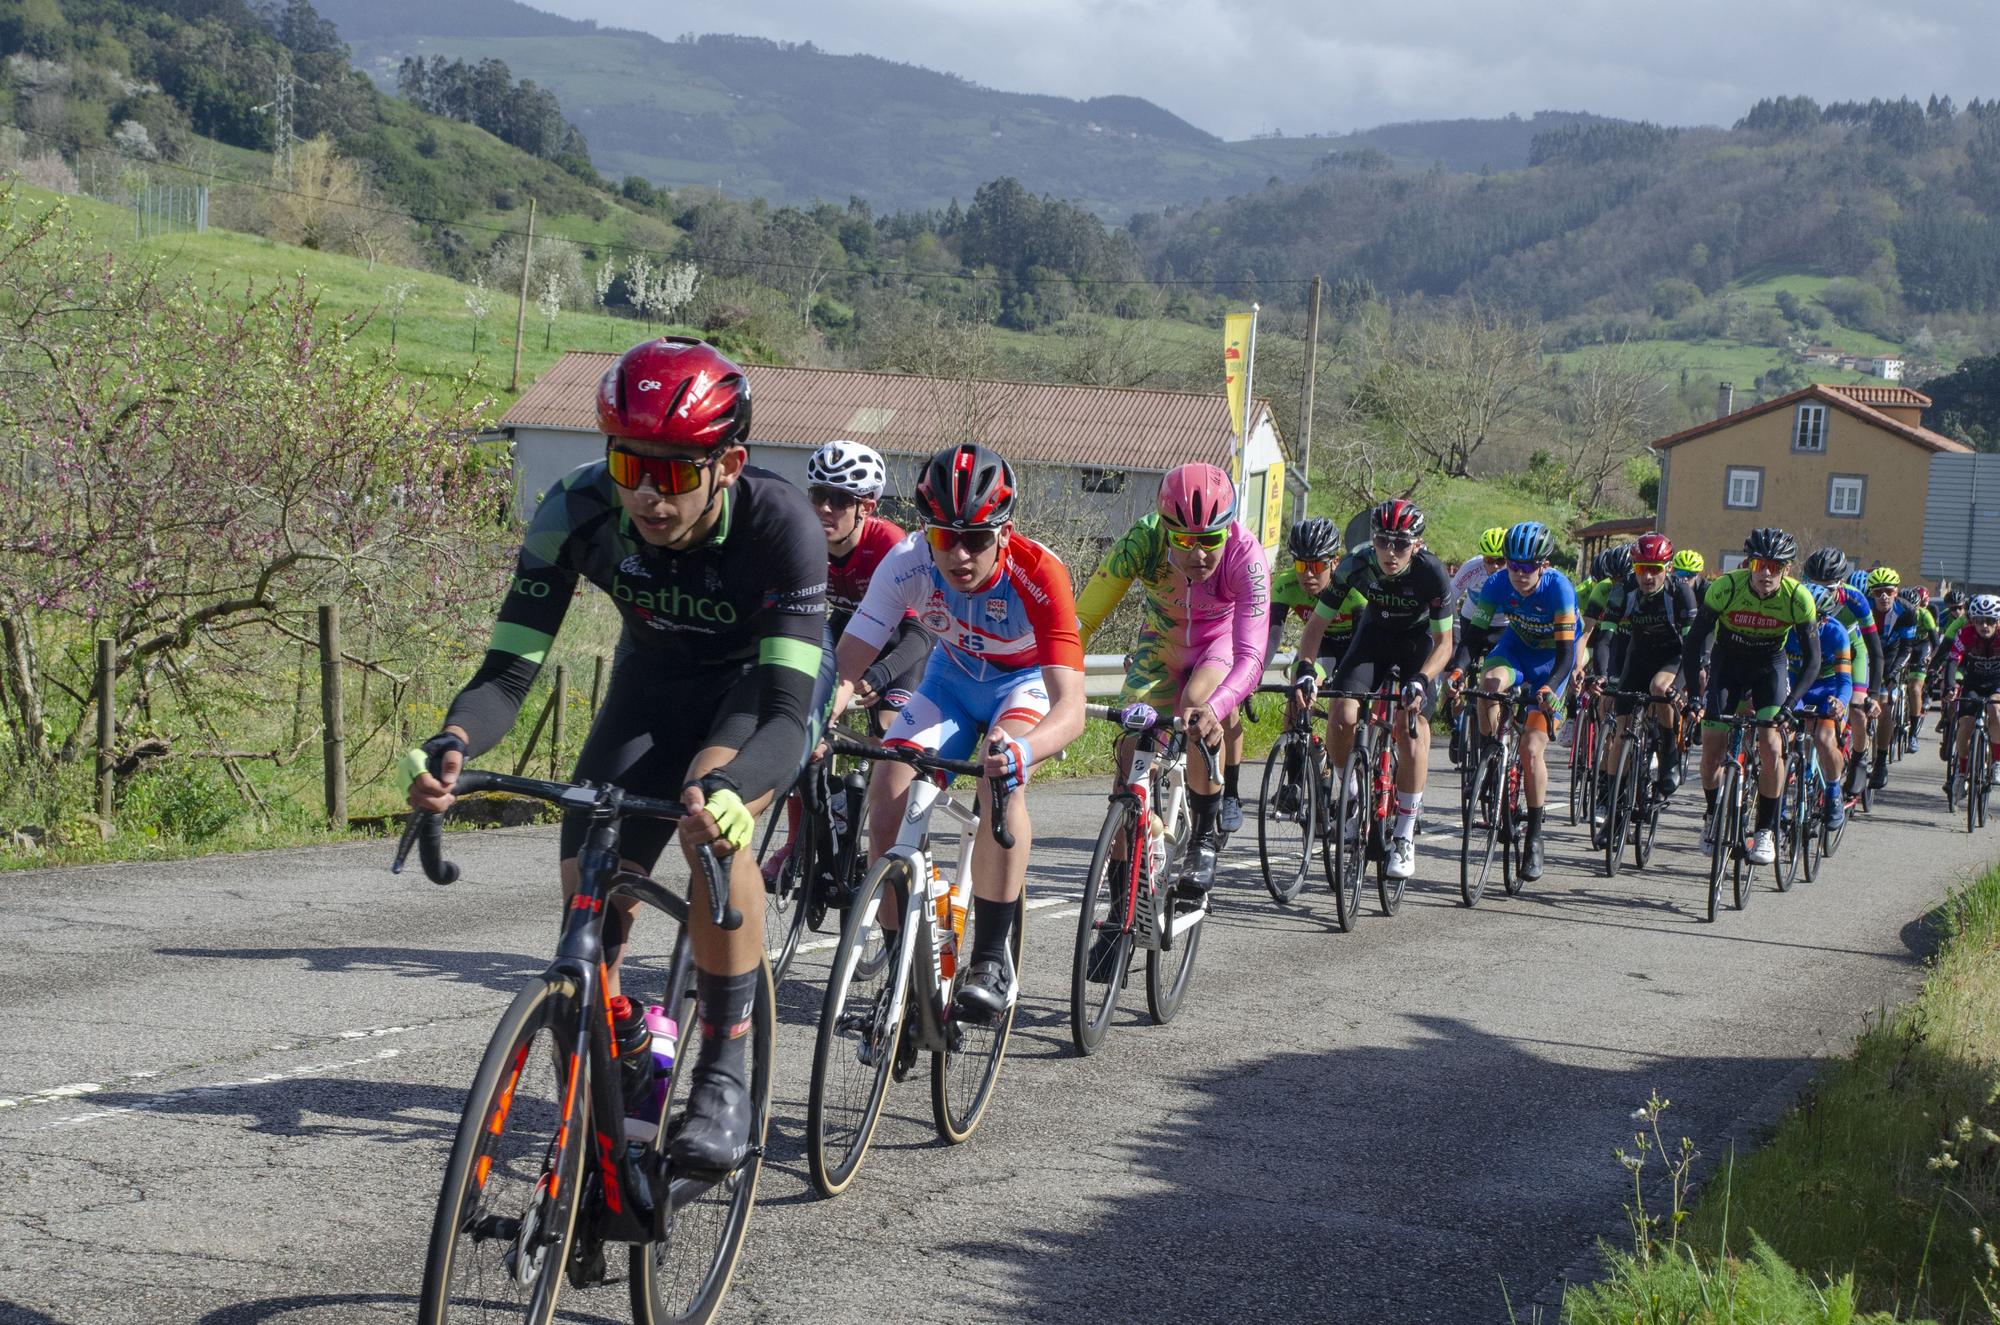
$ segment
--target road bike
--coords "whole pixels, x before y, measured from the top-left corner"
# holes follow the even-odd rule
[[[1829,838],[1825,809],[1830,788],[1821,768],[1817,743],[1813,738],[1813,725],[1802,723],[1787,752],[1785,785],[1776,829],[1778,854],[1776,868],[1779,891],[1788,891],[1799,878],[1809,883],[1815,879]],[[1809,715],[1812,724],[1832,720],[1827,714],[1815,712]]]
[[[1733,901],[1737,910],[1745,910],[1754,887],[1756,865],[1749,860],[1745,824],[1753,824],[1760,762],[1757,742],[1746,734],[1785,725],[1785,718],[1759,719],[1748,713],[1737,713],[1728,720],[1728,743],[1720,771],[1710,854],[1707,919],[1713,923],[1719,911],[1722,880],[1727,873],[1731,878]]]
[[[434,1218],[418,1312],[423,1325],[504,1314],[538,1325],[552,1320],[564,1282],[580,1288],[604,1281],[606,1245],[629,1244],[631,1304],[638,1325],[710,1321],[723,1302],[754,1204],[768,1119],[775,1029],[775,995],[767,963],[760,967],[746,1057],[753,1126],[745,1160],[726,1173],[677,1171],[664,1144],[677,1127],[682,1067],[694,1059],[698,1022],[687,903],[652,879],[618,870],[621,821],[633,817],[674,820],[686,813],[681,803],[639,796],[612,786],[559,783],[467,769],[452,790],[461,797],[489,790],[535,797],[588,816],[589,825],[553,963],[515,996],[488,1042],[456,1135]],[[630,897],[668,914],[676,929],[660,1004],[679,1032],[657,1119],[628,1118],[603,964],[602,927],[608,909]],[[391,868],[399,874],[414,844],[427,877],[443,885],[459,878],[459,868],[442,856],[441,815],[412,813]],[[743,917],[729,905],[728,868],[704,845],[700,888],[718,929],[738,929]],[[627,966],[624,985],[631,990],[637,973]]]
[[[1374,861],[1379,903],[1385,916],[1395,916],[1403,899],[1408,879],[1390,877],[1387,872],[1390,821],[1400,760],[1394,737],[1394,715],[1399,706],[1400,668],[1393,668],[1374,692],[1325,690],[1318,693],[1329,701],[1351,699],[1361,704],[1349,754],[1342,767],[1334,771],[1331,867],[1327,877],[1335,896],[1337,912],[1350,918],[1341,928],[1349,930],[1358,907],[1361,880],[1369,861]],[[1407,733],[1414,739],[1419,719],[1414,709],[1406,717]]]
[[[1302,702],[1288,706],[1286,726],[1274,742],[1266,760],[1261,784],[1258,841],[1263,882],[1275,901],[1286,905],[1299,896],[1315,849],[1320,851],[1324,867],[1330,872],[1332,807],[1328,800],[1325,746],[1314,724],[1326,714]],[[1291,696],[1296,685],[1265,685],[1259,692]],[[1353,912],[1337,907],[1337,921],[1342,931],[1352,928]]]
[[[1520,735],[1525,717],[1539,707],[1518,688],[1495,693],[1473,692],[1475,703],[1503,705],[1499,734],[1490,738],[1481,733],[1467,775],[1469,786],[1462,799],[1461,898],[1466,908],[1476,906],[1485,893],[1496,850],[1500,858],[1503,891],[1509,896],[1519,895],[1523,885],[1519,872],[1526,820],[1522,799],[1524,774],[1521,764]]]
[[[1601,761],[1603,735],[1598,702],[1602,689],[1601,682],[1592,676],[1577,691],[1570,744],[1569,789],[1569,813],[1571,826],[1594,821],[1597,793],[1596,773]]]
[[[1651,856],[1665,799],[1659,794],[1655,758],[1663,770],[1673,752],[1657,750],[1656,724],[1650,714],[1656,698],[1646,691],[1612,691],[1613,700],[1637,702],[1638,706],[1629,719],[1610,783],[1606,822],[1602,838],[1607,878],[1617,876],[1625,844],[1632,845],[1634,869],[1645,869]]]
[[[1189,986],[1209,909],[1209,898],[1176,897],[1173,886],[1177,868],[1189,845],[1192,820],[1185,784],[1188,738],[1183,722],[1143,704],[1119,708],[1087,704],[1086,715],[1113,723],[1138,740],[1124,783],[1113,787],[1083,889],[1071,979],[1072,1039],[1080,1055],[1090,1055],[1104,1040],[1135,954],[1145,951],[1148,1012],[1155,1024],[1166,1024],[1177,1014]],[[1219,776],[1215,752],[1197,740],[1212,779]]]
[[[807,930],[819,932],[829,912],[844,912],[864,864],[861,841],[867,782],[857,769],[839,773],[831,753],[807,766],[785,804],[771,813],[757,851],[766,891],[765,946],[775,982],[783,980]]]
[[[1954,748],[1948,752],[1946,791],[1948,809],[1955,809],[1957,797],[1963,795],[1968,833],[1972,833],[1985,825],[1994,772],[1988,729],[1988,699],[1978,696],[1958,699],[1957,710],[1960,716],[1971,716],[1974,725],[1961,750]],[[1958,724],[1955,720],[1950,726],[1954,733]]]
[[[992,1095],[1016,1015],[1013,1003],[990,1021],[961,1016],[953,999],[969,943],[973,854],[978,844],[979,813],[944,794],[950,775],[984,776],[979,762],[949,760],[905,746],[874,747],[835,735],[832,752],[869,762],[902,762],[924,774],[913,781],[896,843],[870,867],[849,906],[831,969],[817,1033],[808,1102],[807,1153],[813,1183],[825,1196],[837,1196],[850,1186],[873,1138],[891,1079],[904,1080],[920,1052],[930,1051],[933,1119],[940,1138],[955,1145],[972,1136]],[[930,836],[931,818],[940,809],[961,828],[955,870],[947,877]],[[990,779],[994,810],[990,836],[1004,850],[1015,842],[1004,823],[1008,796],[1000,779]],[[1025,909],[1017,904],[1008,957],[1011,988],[1021,967]]]

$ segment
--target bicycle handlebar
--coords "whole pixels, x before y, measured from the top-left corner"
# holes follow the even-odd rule
[[[1012,849],[1016,840],[1003,821],[1012,791],[1005,788],[1003,778],[987,778],[980,762],[944,759],[935,753],[905,746],[870,745],[839,733],[832,733],[829,752],[870,761],[898,762],[922,771],[939,772],[987,779],[992,793],[993,809],[991,831],[994,840],[1003,850]]]
[[[463,771],[452,788],[455,798],[485,792],[503,792],[536,798],[571,809],[585,810],[618,818],[636,817],[677,820],[689,814],[684,803],[637,795],[617,787],[566,783],[520,777],[482,770]],[[442,813],[414,810],[408,818],[389,871],[401,875],[413,844],[417,849],[423,874],[434,883],[447,886],[462,876],[458,865],[442,856]],[[742,926],[742,913],[729,905],[728,875],[709,844],[702,844],[697,853],[707,886],[712,920],[719,929],[734,930]]]

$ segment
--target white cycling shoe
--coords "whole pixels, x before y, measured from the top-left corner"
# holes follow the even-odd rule
[[[1754,832],[1747,851],[1747,857],[1753,865],[1768,865],[1774,863],[1776,855],[1774,830],[1767,829]]]
[[[1388,861],[1385,865],[1385,874],[1392,879],[1410,879],[1414,873],[1415,850],[1414,839],[1407,837],[1395,837],[1391,839]]]

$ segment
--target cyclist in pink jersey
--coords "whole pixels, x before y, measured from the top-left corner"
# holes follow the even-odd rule
[[[1136,578],[1146,587],[1145,614],[1120,701],[1178,712],[1205,745],[1220,745],[1226,726],[1262,677],[1269,616],[1269,573],[1264,548],[1236,516],[1236,493],[1226,473],[1212,465],[1190,463],[1169,473],[1161,485],[1158,510],[1137,522],[1112,547],[1079,601],[1079,627],[1087,639],[1102,623]],[[1203,894],[1213,886],[1223,788],[1211,783],[1203,760],[1189,765],[1188,780],[1194,814],[1194,847],[1179,886],[1184,893]],[[1133,742],[1120,746],[1121,772],[1129,759]]]

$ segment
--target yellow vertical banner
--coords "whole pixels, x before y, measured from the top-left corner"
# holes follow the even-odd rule
[[[1246,407],[1246,376],[1253,321],[1252,313],[1226,314],[1224,333],[1225,388],[1234,436],[1244,436]]]
[[[1265,500],[1261,541],[1267,549],[1276,549],[1281,535],[1282,512],[1285,497],[1283,460],[1274,460],[1265,474]]]

